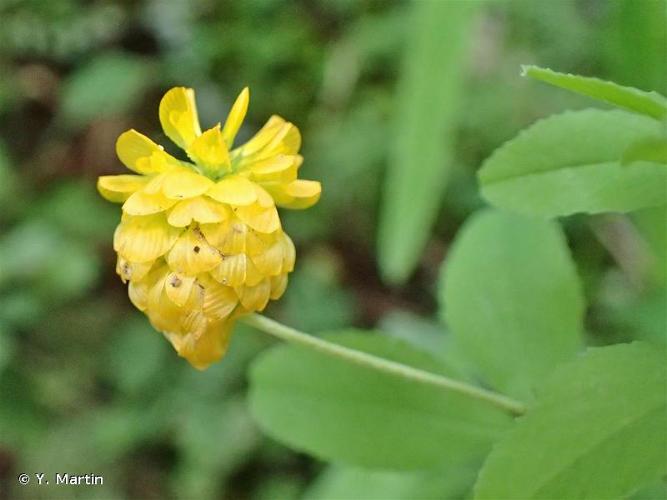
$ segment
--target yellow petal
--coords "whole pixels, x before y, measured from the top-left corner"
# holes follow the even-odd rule
[[[295,155],[301,147],[301,137],[298,128],[293,124],[286,121],[271,140],[256,156],[259,158],[266,158],[280,154]]]
[[[122,207],[123,210],[126,214],[138,216],[148,215],[158,213],[168,209],[178,201],[167,197],[161,193],[151,194],[146,193],[143,189],[134,193],[126,200]]]
[[[282,274],[270,277],[271,288],[270,299],[275,300],[279,299],[283,294],[286,289],[288,283],[288,279],[287,274]]]
[[[266,276],[260,272],[251,259],[247,257],[246,262],[246,271],[245,286],[254,286],[261,282]]]
[[[187,152],[189,157],[196,163],[205,167],[207,171],[216,174],[223,172],[227,172],[231,170],[231,166],[228,148],[223,139],[219,124],[214,127],[206,131],[201,135],[195,138],[190,144]]]
[[[281,273],[283,267],[283,263],[285,255],[285,245],[281,239],[269,246],[262,252],[252,257],[252,260],[258,271],[265,276],[273,276]]]
[[[128,261],[119,255],[117,261],[116,271],[124,282],[131,281],[140,281],[149,273],[155,261],[150,261],[143,263],[133,263]]]
[[[296,256],[296,252],[294,244],[290,237],[285,233],[282,234],[283,252],[284,257],[282,271],[284,273],[292,272],[294,268],[295,260]]]
[[[148,194],[153,194],[162,193],[162,188],[165,180],[166,180],[168,173],[160,173],[162,174],[155,175],[149,178],[150,179],[143,191]]]
[[[201,310],[192,310],[182,316],[179,325],[179,331],[181,332],[182,338],[190,336],[195,337],[200,337],[210,324],[209,322]]]
[[[220,320],[224,319],[230,315],[238,303],[238,298],[233,288],[222,285],[213,279],[209,278],[207,275],[203,275],[201,281],[204,290],[203,313],[212,320]]]
[[[315,204],[319,200],[321,193],[321,186],[319,182],[307,180],[296,180],[286,184],[269,183],[262,185],[271,195],[274,199],[277,205],[284,208],[297,209],[305,209]]]
[[[145,281],[130,282],[128,286],[128,295],[131,301],[135,307],[141,311],[145,311],[147,307],[148,301],[148,294],[150,287],[148,282],[144,280]]]
[[[167,252],[177,240],[181,230],[170,226],[162,214],[143,216],[127,216],[118,226],[114,235],[114,250],[127,260],[136,263],[143,263],[155,260]]]
[[[116,151],[119,158],[128,168],[138,173],[148,175],[166,171],[172,168],[181,165],[179,161],[171,156],[163,150],[163,147],[155,143],[145,136],[133,129],[125,132],[118,137],[116,144]]]
[[[247,206],[240,206],[235,209],[235,213],[238,218],[252,228],[263,233],[271,233],[281,228],[280,221],[277,211],[275,207],[264,208],[257,204]]]
[[[251,180],[259,182],[265,182],[269,181],[280,182],[290,182],[296,179],[298,168],[303,161],[301,155],[278,155],[266,159],[246,164],[243,164],[242,168],[248,171]]]
[[[246,236],[248,232],[247,226],[235,218],[216,224],[202,224],[200,228],[207,241],[225,255],[232,255],[246,252]]]
[[[278,232],[267,234],[261,233],[248,227],[246,238],[245,252],[247,255],[254,256],[260,253],[262,253],[277,240]]]
[[[274,201],[271,195],[263,188],[259,185],[255,183],[255,189],[257,196],[257,203],[260,207],[267,208],[274,207],[275,205]]]
[[[279,155],[296,155],[301,145],[301,137],[298,128],[294,125],[279,118],[274,121],[274,125],[265,131],[263,130],[258,133],[259,139],[255,142],[251,142],[254,138],[249,141],[250,147],[246,143],[239,151],[242,165],[247,163],[256,162],[267,160]]]
[[[284,154],[293,155],[297,154],[301,146],[301,135],[298,128],[294,125],[290,123],[290,128],[286,131],[285,135],[281,139],[281,144],[280,148]]]
[[[108,200],[114,202],[124,202],[131,194],[145,186],[148,181],[147,177],[139,175],[112,175],[108,176],[102,176],[98,178],[97,185],[98,190],[103,197]]]
[[[285,124],[285,120],[276,115],[272,115],[263,127],[249,140],[244,144],[232,152],[233,157],[239,155],[242,157],[247,157],[251,156],[259,151],[271,142],[271,141],[281,129],[281,127]]]
[[[171,341],[180,356],[184,357],[192,366],[200,370],[204,370],[212,363],[218,360],[224,355],[227,350],[232,331],[233,321],[208,322],[204,330],[178,339],[178,344]]]
[[[185,199],[194,197],[205,193],[214,185],[212,181],[204,176],[187,169],[179,169],[166,174],[162,184],[162,191],[167,198],[176,199]]]
[[[183,149],[187,149],[192,142],[197,136],[201,135],[201,131],[197,114],[193,89],[181,87],[176,87],[169,90],[163,97],[160,103],[159,110],[160,122],[165,133],[172,141]]]
[[[307,180],[296,180],[286,185],[286,190],[287,194],[296,198],[309,198],[320,195],[321,191],[321,186],[319,182]]]
[[[224,255],[220,263],[217,267],[210,271],[211,276],[218,282],[223,285],[232,286],[239,286],[246,282],[247,264],[248,257],[242,253],[241,254],[231,255]]]
[[[262,311],[266,306],[269,300],[271,291],[270,279],[266,278],[258,284],[254,286],[244,286],[236,287],[235,289],[240,301],[244,308],[251,311]]]
[[[167,257],[167,261],[171,269],[185,274],[190,276],[209,271],[218,265],[221,260],[221,255],[215,248],[208,244],[206,240],[199,230],[194,227],[185,231],[179,238],[173,246]]]
[[[165,282],[165,291],[168,298],[176,305],[180,307],[186,307],[190,309],[195,309],[202,305],[203,299],[203,289],[198,284],[195,276],[187,276],[176,272],[172,272],[167,275]]]
[[[235,137],[246,115],[249,101],[249,90],[246,86],[241,92],[235,101],[225,122],[222,132],[223,139],[228,148],[231,148]]]
[[[220,202],[238,206],[243,205],[249,205],[253,203],[257,200],[257,194],[254,183],[243,177],[235,175],[225,177],[208,190],[207,195],[212,198]]]
[[[166,292],[167,285],[166,280],[167,274],[165,265],[164,274],[159,277],[149,291],[148,296],[148,304],[146,308],[146,314],[148,315],[152,325],[157,329],[163,332],[173,332],[182,333],[181,323],[190,312],[174,303],[169,297]]]
[[[208,198],[200,196],[178,202],[171,210],[168,217],[168,221],[171,226],[182,227],[188,226],[193,220],[200,223],[218,223],[230,218],[230,211],[226,206]]]

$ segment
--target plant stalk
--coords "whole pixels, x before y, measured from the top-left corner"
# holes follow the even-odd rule
[[[435,374],[363,352],[339,345],[305,333],[258,314],[251,314],[243,317],[243,321],[250,326],[288,342],[306,347],[325,354],[362,366],[381,372],[397,376],[407,381],[436,387],[488,403],[515,416],[523,415],[526,410],[525,404],[510,397],[441,375]]]

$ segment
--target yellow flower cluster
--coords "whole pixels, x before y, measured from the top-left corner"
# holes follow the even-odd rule
[[[203,132],[199,126],[193,89],[178,87],[168,91],[160,101],[159,118],[165,134],[186,153],[190,161],[182,161],[168,154],[163,148],[135,130],[126,131],[118,138],[116,148],[119,159],[138,175],[103,176],[98,179],[98,190],[109,201],[122,203],[122,218],[114,236],[114,248],[118,255],[117,271],[124,282],[129,282],[129,297],[136,307],[147,314],[153,326],[167,337],[178,353],[200,370],[224,356],[235,319],[250,312],[263,310],[270,299],[279,299],[287,286],[287,275],[294,267],[295,251],[292,241],[282,230],[276,205],[286,208],[307,208],[318,201],[321,190],[319,182],[296,179],[303,159],[298,153],[301,141],[297,127],[277,116],[272,116],[260,131],[244,144],[232,149],[234,140],[247,111],[249,96],[247,87],[238,96],[223,126],[219,124]]]

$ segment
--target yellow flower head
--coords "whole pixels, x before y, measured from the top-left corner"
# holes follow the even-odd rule
[[[168,91],[160,101],[159,118],[165,134],[186,153],[189,161],[179,160],[165,152],[163,148],[135,130],[125,131],[117,140],[116,148],[119,159],[137,175],[101,176],[98,181],[98,190],[109,201],[122,203],[122,219],[114,234],[114,248],[118,255],[117,271],[123,281],[129,283],[129,297],[136,307],[147,314],[153,326],[166,336],[180,355],[200,370],[221,358],[226,350],[234,321],[241,315],[263,310],[270,299],[278,299],[286,288],[287,274],[293,270],[295,258],[294,244],[282,230],[276,205],[286,208],[307,208],[318,201],[321,190],[319,182],[296,179],[303,159],[298,153],[301,140],[297,127],[277,116],[272,116],[258,133],[243,145],[233,148],[233,142],[247,111],[250,92],[245,88],[237,98],[223,126],[219,124],[202,133],[199,123],[192,89],[177,87]]]

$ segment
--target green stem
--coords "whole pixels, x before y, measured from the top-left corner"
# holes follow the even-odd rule
[[[258,314],[252,314],[243,318],[245,323],[257,329],[286,341],[303,346],[340,359],[381,372],[397,376],[407,381],[433,386],[449,391],[458,393],[493,405],[516,416],[524,414],[527,407],[521,402],[500,394],[463,382],[415,368],[396,362],[329,342],[317,337],[307,334]]]

